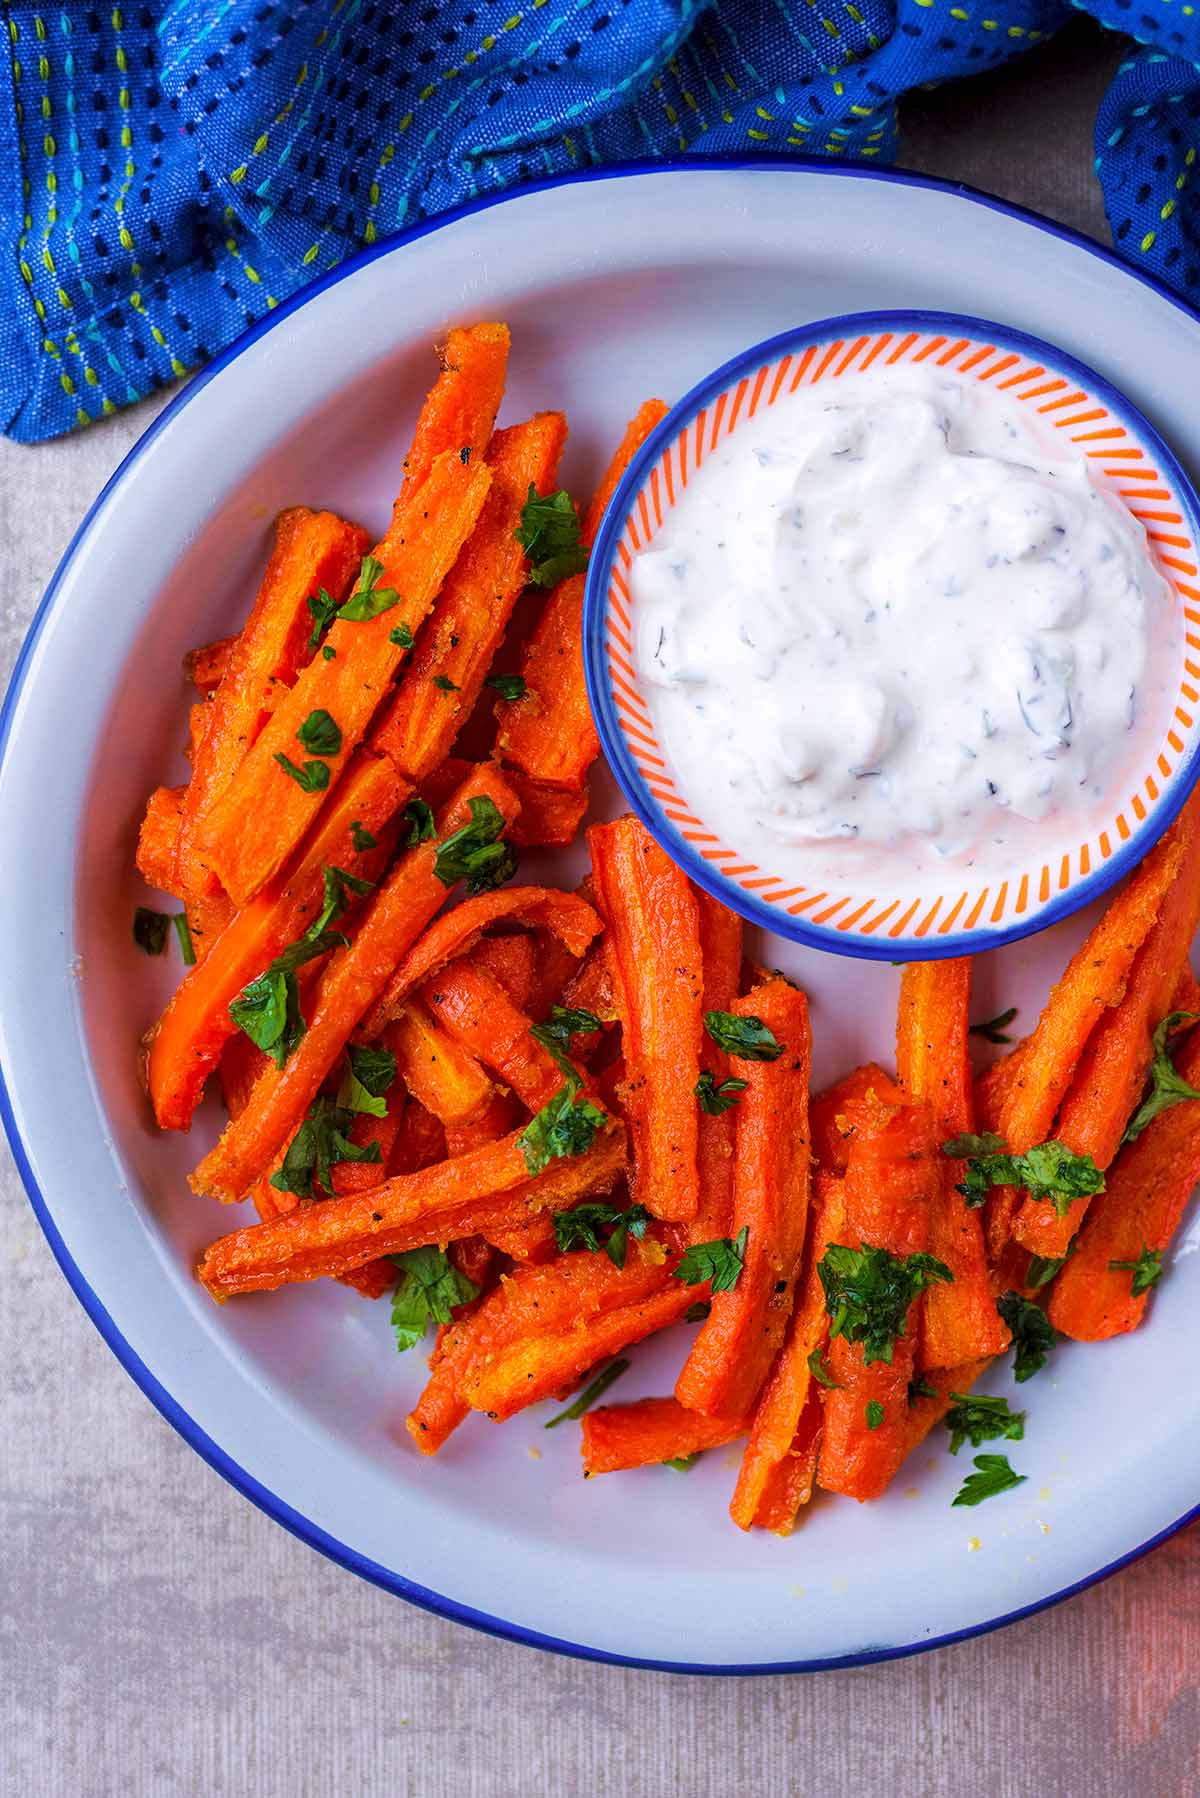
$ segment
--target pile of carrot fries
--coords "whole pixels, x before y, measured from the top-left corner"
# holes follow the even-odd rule
[[[413,435],[389,529],[377,544],[349,520],[297,506],[281,514],[260,589],[241,633],[191,652],[190,780],[150,795],[137,860],[148,884],[177,898],[187,974],[145,1041],[146,1089],[159,1127],[186,1131],[211,1080],[221,1086],[229,1122],[191,1176],[195,1193],[225,1204],[252,1198],[261,1220],[213,1241],[196,1272],[215,1300],[331,1277],[374,1299],[390,1293],[398,1346],[410,1350],[435,1323],[429,1380],[406,1423],[417,1449],[433,1456],[474,1410],[499,1420],[597,1379],[576,1403],[587,1475],[657,1464],[685,1467],[703,1450],[744,1441],[730,1512],[737,1525],[790,1533],[815,1490],[877,1498],[915,1445],[945,1418],[953,1440],[1006,1445],[975,1460],[982,1496],[1020,1482],[1005,1458],[1025,1415],[974,1388],[990,1362],[1011,1352],[1024,1382],[1064,1336],[1094,1341],[1138,1326],[1200,1170],[1200,998],[1187,959],[1200,914],[1200,801],[1193,801],[1115,897],[1053,990],[1035,1029],[977,1078],[971,1071],[970,960],[908,964],[901,985],[895,1073],[869,1064],[810,1098],[810,1025],[804,992],[744,958],[741,920],[694,886],[631,816],[587,829],[591,871],[575,892],[521,883],[520,852],[576,840],[598,746],[583,683],[580,618],[586,557],[620,474],[665,410],[656,400],[637,411],[592,502],[580,513],[556,481],[567,425],[556,411],[496,429],[510,341],[503,324],[452,330]],[[639,1340],[688,1320],[674,1395],[586,1408]],[[137,940],[157,953],[166,925],[143,910]]]

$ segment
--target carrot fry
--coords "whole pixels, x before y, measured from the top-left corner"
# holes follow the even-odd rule
[[[732,1205],[735,1119],[732,1108],[716,1116],[701,1109],[697,1122],[698,1210],[689,1230],[693,1242],[711,1241],[729,1234]],[[702,1011],[730,1011],[737,1000],[742,953],[743,927],[741,918],[700,888],[693,888],[698,909],[702,975]],[[701,1033],[700,1066],[717,1088],[735,1072],[729,1059],[706,1034]]]
[[[534,936],[526,933],[485,937],[476,942],[471,958],[475,966],[489,974],[504,990],[509,1000],[517,1009],[530,1015],[536,982],[536,949]]]
[[[160,786],[153,791],[148,801],[140,828],[136,856],[136,866],[146,884],[158,890],[178,897],[174,873],[175,851],[185,788]]]
[[[463,1239],[450,1245],[447,1256],[459,1272],[482,1292],[492,1283],[491,1278],[496,1259],[496,1253],[492,1245],[479,1235]]]
[[[181,892],[211,893],[218,883],[209,866],[206,831],[213,812],[277,704],[276,691],[291,684],[312,654],[308,647],[313,620],[305,601],[323,587],[338,604],[344,599],[369,542],[367,532],[332,513],[297,507],[282,512],[276,520],[274,548],[249,618],[230,653],[226,674],[208,706],[206,728],[193,756],[191,779],[184,796],[174,875]]]
[[[512,838],[519,847],[566,847],[574,841],[589,807],[590,795],[586,785],[578,791],[563,791],[527,777],[515,769],[506,772],[523,806]]]
[[[837,1388],[823,1393],[824,1415],[818,1485],[863,1500],[882,1494],[906,1453],[908,1386],[916,1365],[917,1321],[910,1311],[906,1334],[896,1336],[891,1362],[866,1360],[864,1346],[837,1335],[829,1342],[828,1371]],[[896,1109],[869,1099],[862,1101],[844,1181],[844,1240],[848,1246],[879,1247],[901,1259],[927,1248],[930,1201],[941,1175],[934,1159],[931,1118],[926,1107],[909,1105]],[[872,1423],[867,1407],[882,1407]]]
[[[1135,961],[1123,1001],[1096,1026],[1083,1051],[1054,1129],[1056,1138],[1078,1153],[1090,1154],[1098,1168],[1106,1170],[1116,1154],[1127,1123],[1139,1099],[1152,1056],[1152,1033],[1165,1015],[1189,954],[1200,916],[1200,794],[1189,801],[1172,830],[1182,836],[1184,851],[1176,878],[1163,899],[1159,914]],[[1015,1239],[1032,1253],[1049,1258],[1064,1256],[1089,1207],[1087,1196],[1074,1200],[1064,1218],[1047,1202],[1025,1197],[1012,1228]]]
[[[908,1406],[903,1427],[903,1457],[907,1456],[928,1437],[929,1433],[946,1414],[954,1402],[952,1394],[969,1392],[992,1361],[986,1357],[951,1368],[943,1368],[922,1372],[922,1378],[935,1389],[935,1396],[916,1396]]]
[[[785,1457],[775,1465],[765,1483],[762,1494],[753,1516],[753,1526],[787,1537],[793,1532],[801,1510],[809,1504],[815,1487],[823,1425],[823,1408],[816,1386],[811,1386],[791,1445]]]
[[[477,1059],[416,1001],[411,1001],[403,1007],[383,1037],[396,1055],[398,1072],[409,1092],[448,1129],[479,1119],[495,1093],[493,1085]]]
[[[610,1187],[625,1169],[625,1133],[616,1125],[599,1133],[587,1152],[554,1160],[536,1177],[529,1177],[516,1132],[469,1155],[439,1163],[416,1174],[392,1177],[363,1195],[300,1204],[284,1216],[234,1232],[212,1243],[200,1260],[197,1275],[216,1299],[349,1271],[377,1257],[435,1243],[443,1245],[469,1235],[488,1235],[488,1226],[510,1227],[543,1210],[560,1207],[586,1194]]]
[[[625,1102],[633,1142],[636,1198],[656,1216],[684,1220],[694,1217],[699,1205],[697,1085],[700,1071],[702,988],[699,909],[688,880],[633,816],[626,816],[612,823],[595,826],[588,833],[597,893],[607,923],[626,1066]]]
[[[497,702],[497,750],[503,760],[531,778],[551,786],[578,791],[599,748],[585,689],[582,653],[583,576],[572,576],[553,589],[528,641],[521,668],[526,690],[518,700]],[[632,420],[584,518],[580,534],[586,547],[592,547],[605,508],[631,459],[667,409],[658,401],[647,401]]]
[[[269,1062],[269,1057],[253,1043],[251,1039],[239,1032],[226,1045],[221,1055],[219,1073],[223,1099],[230,1116],[236,1116],[245,1108],[257,1079]]]
[[[593,945],[581,965],[565,986],[562,997],[565,1007],[588,1010],[604,1024],[618,1023],[619,1017],[614,990],[613,966],[607,939],[602,938]]]
[[[972,1078],[969,1049],[970,958],[906,964],[902,978],[898,1020],[897,1067],[901,1083],[913,1099],[927,1104],[933,1115],[938,1145],[974,1129]],[[956,1187],[963,1177],[962,1165],[943,1156],[939,1167],[940,1187],[931,1198],[928,1250],[951,1269],[954,1281],[929,1288],[923,1303],[922,1366],[931,1368],[954,1366],[976,1358],[998,1354],[1007,1346],[1010,1334],[997,1313],[988,1271],[981,1221],[978,1212],[968,1208]]]
[[[791,1469],[787,1479],[779,1474],[791,1456],[805,1459],[821,1420],[819,1407],[801,1434],[801,1425],[815,1392],[809,1359],[826,1344],[829,1322],[817,1266],[830,1244],[842,1238],[844,1227],[843,1182],[823,1171],[816,1176],[805,1270],[785,1337],[758,1400],[730,1509],[731,1518],[741,1529],[750,1529],[765,1508],[774,1517],[790,1492],[798,1469]],[[804,1503],[811,1494],[811,1473],[807,1479],[807,1495],[797,1500]],[[779,1527],[777,1521],[761,1527]]]
[[[845,1172],[857,1114],[852,1103],[873,1094],[883,1104],[901,1105],[906,1100],[902,1089],[874,1062],[857,1067],[810,1101],[810,1119],[814,1159],[821,1168],[840,1175]]]
[[[520,1110],[510,1094],[495,1090],[483,1111],[475,1118],[468,1121],[448,1124],[446,1128],[446,1150],[453,1157],[464,1154],[507,1135],[515,1126]]]
[[[229,1124],[215,1148],[200,1164],[191,1179],[195,1191],[232,1202],[242,1195],[299,1128],[308,1109],[365,1012],[375,1003],[399,957],[415,942],[445,900],[448,891],[435,873],[437,843],[428,841],[406,851],[367,904],[351,945],[333,952],[320,982],[308,1028],[283,1069],[271,1066],[259,1080],[247,1111]],[[512,817],[516,804],[496,769],[485,765],[465,782],[439,821],[438,839],[468,823],[470,797],[489,796],[504,816]]]
[[[417,987],[456,957],[469,954],[484,931],[496,923],[519,923],[551,931],[574,954],[582,954],[601,927],[599,916],[582,898],[555,889],[536,887],[512,887],[468,899],[444,916],[403,956],[367,1019],[365,1035],[374,1036]],[[483,764],[477,779],[491,781],[499,791],[508,791],[502,771]],[[511,797],[504,808],[506,817],[514,814],[517,802]]]
[[[474,1368],[463,1382],[462,1394],[472,1408],[502,1421],[542,1399],[552,1397],[571,1387],[591,1366],[681,1319],[689,1303],[689,1289],[669,1280],[662,1288],[636,1303],[596,1315],[585,1322],[555,1335],[540,1335],[519,1341]]]
[[[1104,1191],[1092,1203],[1076,1248],[1051,1286],[1047,1310],[1054,1327],[1075,1340],[1101,1340],[1136,1329],[1145,1314],[1152,1286],[1135,1294],[1132,1265],[1148,1250],[1159,1255],[1169,1246],[1200,1178],[1200,1103],[1185,1100],[1160,1113],[1115,1159]],[[1191,1086],[1200,1081],[1200,1037],[1194,1031],[1173,1057],[1178,1074]]]
[[[483,322],[471,327],[452,329],[439,353],[441,372],[422,408],[415,427],[413,442],[404,461],[405,480],[401,498],[425,482],[436,459],[447,451],[466,452],[466,461],[482,457],[488,444],[503,393],[510,341],[508,326],[497,322]]]
[[[980,1109],[984,1123],[995,1117],[994,1128],[1014,1154],[1022,1154],[1048,1138],[1092,1034],[1108,1010],[1121,1004],[1131,969],[1177,879],[1192,832],[1188,809],[1154,848],[1109,905],[1056,984],[1032,1034],[985,1079],[987,1084],[1000,1088],[998,1111],[992,1094]],[[1001,1188],[989,1194],[985,1225],[991,1259],[998,1260],[1010,1235],[1021,1198],[1017,1189]]]
[[[445,1160],[448,1152],[447,1134],[441,1122],[418,1101],[408,1096],[396,1140],[386,1161],[387,1178],[417,1173]]]
[[[735,1002],[733,1013],[761,1019],[784,1049],[775,1061],[736,1061],[748,1084],[735,1110],[736,1123],[731,1231],[748,1231],[740,1277],[732,1288],[713,1294],[711,1312],[703,1324],[677,1382],[676,1395],[685,1406],[709,1415],[746,1416],[751,1412],[789,1323],[804,1241],[809,1202],[810,1162],[808,1088],[811,1042],[806,997],[780,976]]]
[[[238,640],[237,635],[230,635],[194,648],[186,653],[183,663],[184,677],[195,686],[198,692],[206,697],[216,691],[227,671],[232,653]]]
[[[406,506],[403,496],[391,531],[376,548],[383,570],[378,584],[404,595],[399,605],[365,621],[335,619],[323,647],[333,652],[310,662],[274,713],[212,811],[206,842],[208,861],[237,904],[244,905],[276,873],[323,804],[364,733],[405,652],[392,635],[401,619],[412,632],[433,602],[486,497],[490,476],[485,466],[465,467],[455,452],[436,461],[427,480]],[[278,759],[308,765],[299,733],[314,713],[326,713],[336,728],[339,747],[319,760],[328,771],[321,788],[297,780]]]
[[[422,997],[447,1034],[460,1048],[479,1060],[510,1088],[531,1113],[538,1111],[563,1084],[563,1073],[548,1052],[530,1033],[530,1019],[514,1007],[497,980],[462,957],[431,978],[421,988]]]
[[[552,490],[567,428],[563,414],[548,412],[493,434],[486,458],[492,484],[471,536],[467,540],[421,633],[398,689],[371,733],[372,747],[390,757],[402,773],[418,783],[445,758],[463,722],[470,716],[493,658],[502,641],[513,608],[528,578],[528,562],[516,535],[531,485],[543,494]]]
[[[547,1017],[553,1005],[563,999],[564,988],[579,970],[585,950],[569,943],[553,932],[542,927],[533,931],[536,948],[534,990],[527,1008],[529,1016],[539,1019]],[[578,893],[587,903],[592,904],[591,893],[581,885]]]
[[[331,1170],[331,1181],[335,1196],[342,1197],[352,1193],[366,1191],[382,1183],[402,1126],[407,1103],[406,1091],[399,1072],[386,1093],[386,1111],[382,1118],[366,1113],[357,1114],[348,1132],[349,1140],[358,1148],[377,1141],[380,1153],[379,1161],[349,1161],[336,1163]],[[383,1046],[395,1051],[395,1041],[390,1032],[383,1040]],[[395,1273],[392,1269],[391,1284],[395,1284]]]
[[[366,756],[348,774],[338,794],[284,873],[229,922],[201,967],[190,970],[148,1038],[148,1085],[157,1123],[164,1129],[187,1130],[208,1078],[236,1029],[227,1007],[286,946],[300,937],[319,912],[323,901],[325,868],[333,865],[361,878],[376,878],[396,837],[392,821],[410,790],[386,761]],[[353,823],[377,840],[375,848],[356,849]]]
[[[585,1477],[660,1464],[728,1444],[746,1431],[745,1421],[725,1418],[711,1419],[685,1409],[674,1398],[645,1398],[630,1404],[602,1407],[585,1414],[582,1420],[581,1452]]]
[[[488,1239],[496,1249],[516,1262],[526,1265],[543,1265],[553,1260],[557,1253],[557,1243],[552,1220],[544,1215],[510,1229],[493,1229]]]

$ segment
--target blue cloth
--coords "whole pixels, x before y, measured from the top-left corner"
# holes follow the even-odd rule
[[[365,244],[454,205],[537,177],[621,160],[680,155],[814,153],[887,162],[896,152],[895,100],[906,88],[980,72],[1052,33],[1070,15],[1066,0],[605,0],[199,0],[31,5],[5,4],[10,57],[0,68],[0,232],[8,290],[0,304],[0,400],[5,430],[23,441],[52,436],[106,414],[202,362],[273,306]],[[1117,247],[1190,298],[1200,299],[1200,250],[1193,142],[1200,137],[1200,13],[1182,0],[1092,0],[1086,10],[1139,41],[1104,101],[1097,127],[1097,166]]]

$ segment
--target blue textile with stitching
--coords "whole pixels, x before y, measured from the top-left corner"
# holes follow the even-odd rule
[[[811,153],[887,162],[895,154],[895,98],[908,88],[981,71],[1038,42],[1070,16],[1066,0],[675,0],[197,0],[34,6],[5,3],[9,55],[0,70],[0,218],[7,289],[0,312],[0,404],[7,433],[31,441],[84,425],[198,365],[280,301],[367,243],[465,201],[553,173],[652,156]],[[1200,227],[1193,167],[1200,127],[1200,18],[1195,5],[1165,0],[1099,0],[1085,9],[1136,41],[1102,105],[1096,132],[1097,167],[1117,248],[1188,298],[1200,300]]]

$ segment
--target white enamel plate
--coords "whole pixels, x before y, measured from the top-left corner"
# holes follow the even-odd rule
[[[850,167],[689,164],[535,188],[376,249],[273,317],[193,382],[138,445],[90,513],[46,596],[5,705],[0,772],[0,839],[26,875],[9,883],[0,952],[6,1123],[34,1205],[67,1277],[114,1351],[166,1416],[233,1483],[314,1546],[403,1596],[516,1639],[589,1655],[692,1670],[780,1670],[908,1652],[1019,1616],[1097,1577],[1185,1521],[1200,1497],[1200,1385],[1160,1386],[1161,1369],[1200,1355],[1200,1260],[1177,1249],[1145,1330],[1106,1346],[1065,1346],[1019,1396],[1029,1424],[1009,1456],[1026,1483],[973,1512],[950,1508],[965,1468],[932,1439],[879,1504],[820,1501],[791,1540],[739,1533],[725,1514],[734,1470],[718,1450],[685,1476],[664,1468],[582,1482],[574,1427],[544,1433],[545,1407],[498,1428],[473,1418],[435,1462],[418,1458],[401,1424],[424,1368],[390,1346],[387,1310],[329,1283],[213,1306],[190,1278],[196,1252],[238,1216],[190,1196],[185,1179],[217,1127],[211,1105],[188,1140],[155,1135],[137,1083],[136,1044],[179,970],[142,958],[130,941],[131,910],[145,896],[132,870],[137,818],[153,785],[182,778],[187,699],[178,668],[183,651],[235,627],[252,597],[275,511],[289,503],[331,506],[382,530],[416,406],[433,373],[432,345],[448,323],[494,315],[512,325],[514,353],[505,419],[562,405],[574,428],[564,475],[584,493],[637,402],[655,392],[670,402],[743,346],[822,316],[883,308],[932,308],[986,317],[1046,339],[1101,372],[1146,413],[1193,474],[1200,469],[1200,423],[1193,402],[1200,322],[1180,304],[1093,248],[1041,222],[935,184]],[[871,1055],[890,1059],[897,973],[775,941],[762,954],[803,981],[812,998],[818,1082]],[[1026,1029],[1089,920],[1087,913],[980,963],[976,1016],[1017,1004]],[[685,1348],[681,1329],[637,1349],[619,1396],[667,1391]],[[1000,1371],[984,1389],[1013,1393]]]

